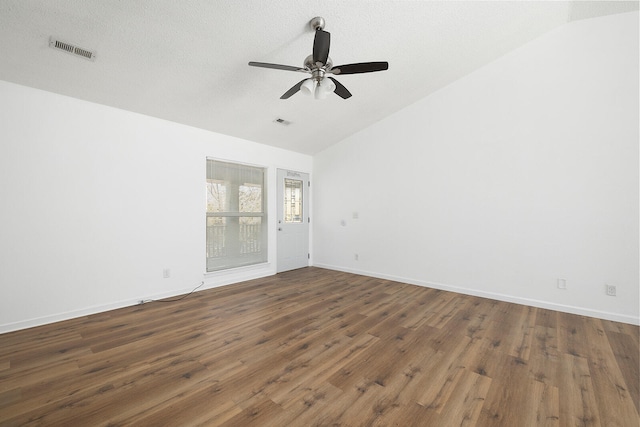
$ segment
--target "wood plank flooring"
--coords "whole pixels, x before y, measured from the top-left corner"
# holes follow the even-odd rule
[[[155,302],[25,330],[0,335],[0,426],[197,426],[614,426],[637,427],[639,423],[639,327],[316,268],[306,268],[266,278],[196,293],[176,303]]]

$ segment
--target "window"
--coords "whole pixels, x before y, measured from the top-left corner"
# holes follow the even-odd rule
[[[267,230],[265,180],[266,173],[264,168],[207,159],[207,174],[206,178],[207,198],[206,225],[206,248],[207,272],[259,263],[267,261]]]
[[[302,207],[303,181],[294,179],[284,178],[284,219],[285,223],[299,223],[303,222],[302,215]]]

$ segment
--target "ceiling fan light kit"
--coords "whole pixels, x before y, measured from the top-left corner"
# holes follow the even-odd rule
[[[348,64],[333,67],[333,61],[329,58],[330,40],[330,33],[324,31],[325,21],[322,17],[315,17],[309,22],[315,33],[312,54],[305,59],[303,67],[296,67],[292,66],[259,62],[249,62],[250,66],[306,73],[311,74],[310,78],[303,79],[282,95],[280,99],[287,99],[299,91],[309,95],[313,94],[315,99],[325,99],[328,94],[332,92],[344,99],[353,96],[346,88],[334,78],[326,75],[355,74],[365,73],[388,70],[388,62],[372,62]]]

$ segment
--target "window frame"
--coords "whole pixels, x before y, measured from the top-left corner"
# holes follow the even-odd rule
[[[205,185],[206,196],[205,217],[205,273],[209,274],[236,268],[248,267],[268,263],[268,166],[257,165],[222,159],[207,157],[206,162]],[[231,204],[237,205],[237,210],[229,209],[231,207],[226,205],[226,211],[209,212],[209,180],[221,180],[220,176],[215,176],[214,168],[215,164],[219,164],[233,171],[229,173],[237,173],[239,177],[226,176],[223,180],[226,184],[226,191],[237,193],[238,199]],[[248,185],[252,186],[258,184],[261,189],[260,198],[261,212],[246,212],[240,211],[241,205],[240,199],[241,187]],[[210,249],[214,248],[215,244],[210,238],[210,218],[224,218],[224,224],[220,225],[224,237],[221,246],[226,253],[227,248],[233,252],[219,256],[210,256]],[[258,235],[258,239],[242,241],[242,236],[252,224],[241,224],[241,218],[261,218]],[[242,182],[240,177],[244,171],[249,176],[258,172],[262,175],[260,183],[254,182]],[[260,247],[256,250],[242,253],[243,244],[246,250],[247,245]],[[229,237],[233,238],[236,230],[238,238],[227,243]],[[236,218],[237,222],[233,223]]]

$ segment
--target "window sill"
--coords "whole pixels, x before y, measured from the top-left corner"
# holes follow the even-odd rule
[[[212,278],[220,276],[234,274],[249,273],[261,270],[269,269],[271,267],[271,263],[267,262],[260,263],[244,266],[218,270],[203,273],[205,278]]]

